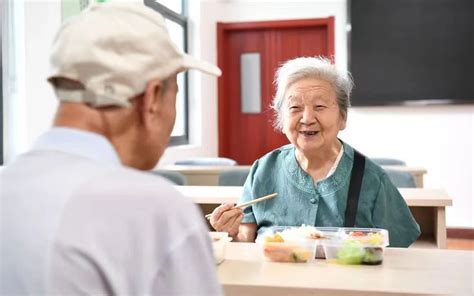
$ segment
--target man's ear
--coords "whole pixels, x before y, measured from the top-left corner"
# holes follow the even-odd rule
[[[143,95],[143,100],[141,112],[142,117],[145,124],[148,124],[151,118],[156,115],[157,111],[159,110],[160,98],[161,91],[163,86],[163,81],[156,79],[158,80],[152,80],[147,83],[145,91]]]

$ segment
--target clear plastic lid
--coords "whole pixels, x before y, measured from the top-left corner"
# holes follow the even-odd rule
[[[323,242],[323,244],[330,245],[337,245],[342,243],[351,241],[359,243],[362,247],[385,247],[389,245],[389,238],[388,231],[384,229],[372,228],[339,228],[338,234]]]
[[[309,226],[304,225],[300,226],[272,226],[265,230],[265,232],[259,235],[256,241],[258,243],[267,242],[271,242],[272,240],[284,242],[295,242],[314,241],[320,239],[324,237],[324,233],[313,226]]]
[[[256,242],[259,243],[266,241],[265,238],[272,238],[277,240],[281,238],[285,242],[296,242],[310,240],[317,240],[328,245],[339,244],[345,241],[356,241],[363,246],[380,247],[385,247],[389,245],[389,238],[388,231],[384,229],[372,228],[355,228],[333,227],[318,227],[303,225],[301,226],[274,226],[270,227],[263,233],[258,236]]]

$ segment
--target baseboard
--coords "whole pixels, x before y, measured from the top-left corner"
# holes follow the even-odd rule
[[[456,228],[448,227],[447,230],[447,236],[448,238],[467,239],[474,239],[474,228]]]

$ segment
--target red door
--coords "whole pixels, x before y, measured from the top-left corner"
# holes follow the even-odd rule
[[[240,23],[218,23],[218,64],[223,72],[218,84],[219,156],[235,159],[239,164],[246,165],[251,164],[258,158],[276,148],[288,143],[287,137],[280,132],[274,130],[272,125],[274,116],[270,107],[272,99],[275,93],[273,82],[275,71],[285,61],[300,56],[315,56],[320,55],[334,57],[334,17],[323,19],[314,19],[262,22]],[[241,54],[256,53],[260,55],[260,113],[242,113],[241,108]]]

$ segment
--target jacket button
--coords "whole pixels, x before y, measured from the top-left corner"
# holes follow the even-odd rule
[[[316,199],[315,198],[311,198],[310,201],[313,205],[314,204],[316,203]]]

